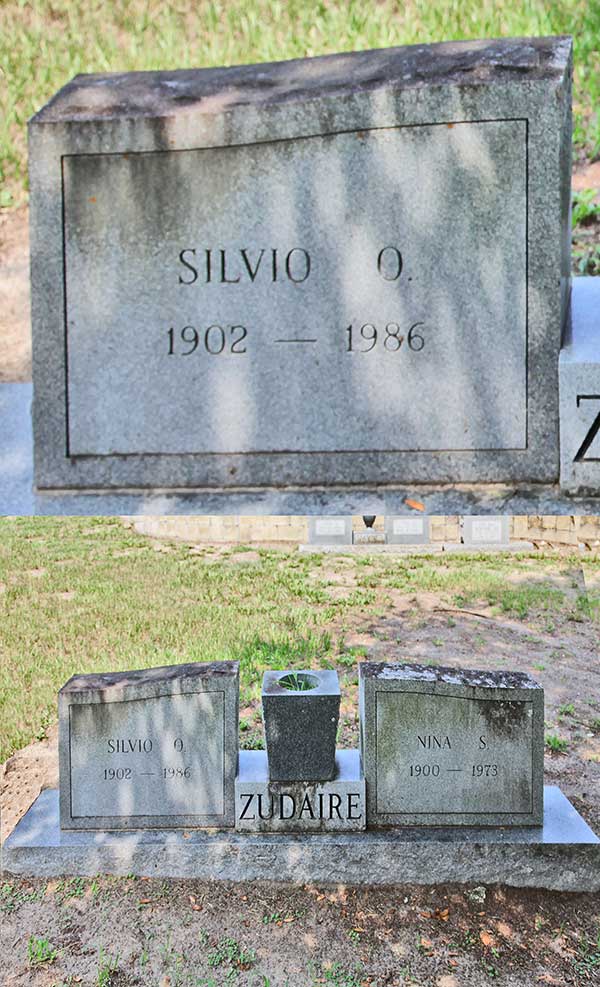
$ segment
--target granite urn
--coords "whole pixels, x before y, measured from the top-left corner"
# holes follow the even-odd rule
[[[331,670],[265,671],[262,689],[262,706],[268,762],[269,780],[274,781],[329,781],[334,777],[337,727],[339,718],[340,691],[337,673]]]

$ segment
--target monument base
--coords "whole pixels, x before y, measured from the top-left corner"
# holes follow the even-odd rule
[[[268,763],[266,750],[240,750],[239,765],[235,786],[235,830],[246,832],[335,832],[364,830],[366,825],[365,780],[361,771],[359,750],[336,750],[336,772],[333,780],[320,782],[293,781],[277,782],[269,780]]]
[[[371,529],[366,529],[362,531],[353,531],[353,545],[382,545],[386,544],[386,537],[385,532]]]
[[[103,874],[210,880],[367,885],[472,883],[578,891],[600,891],[600,841],[558,788],[550,785],[544,790],[544,823],[542,827],[480,829],[473,827],[408,828],[374,832],[305,835],[285,834],[246,834],[220,830],[100,832],[60,832],[57,790],[43,791],[1,848],[3,874],[50,877],[69,874],[91,876]]]
[[[438,555],[442,553],[469,554],[476,554],[480,552],[491,553],[508,553],[515,554],[534,551],[535,547],[533,542],[518,540],[503,545],[487,544],[476,546],[470,546],[457,542],[447,542],[404,544],[364,544],[342,545],[323,545],[299,544],[299,554],[308,555],[322,554],[353,555],[377,555],[381,554],[402,555]]]
[[[366,509],[380,515],[404,515],[412,521],[412,511],[405,505],[408,497],[423,502],[425,515],[497,514],[504,511],[513,515],[600,515],[600,480],[596,485],[596,493],[583,496],[568,495],[556,484],[503,484],[405,485],[400,482],[372,485],[357,482],[352,485],[324,485],[226,489],[221,487],[167,489],[163,487],[39,491],[33,485],[33,442],[31,420],[32,383],[0,384],[0,462],[0,515],[30,516],[189,515],[316,515],[326,509],[332,515],[360,514]],[[401,552],[403,545],[348,545],[342,546],[345,552]],[[305,550],[312,553],[330,551],[326,547],[306,544]],[[432,552],[442,551],[438,546],[421,546]]]

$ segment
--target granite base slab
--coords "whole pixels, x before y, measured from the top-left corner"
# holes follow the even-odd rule
[[[46,876],[111,874],[233,881],[271,880],[276,882],[371,885],[468,883],[499,884],[570,891],[600,891],[600,841],[556,786],[545,787],[544,826],[532,828],[412,828],[373,832],[312,835],[278,834],[243,834],[227,831],[60,832],[57,790],[44,790],[2,846],[2,869],[6,875]]]
[[[396,484],[369,486],[363,484],[302,487],[173,489],[153,488],[135,489],[38,491],[34,488],[31,407],[33,391],[31,383],[0,383],[0,515],[24,516],[213,515],[231,514],[244,516],[267,515],[361,515],[366,512],[378,515],[414,516],[413,510],[406,505],[406,498],[416,498],[423,503],[427,515],[507,514],[518,515],[596,515],[600,513],[600,496],[568,496],[555,485],[464,484],[458,485],[406,485]],[[403,545],[347,545],[342,550],[361,552],[401,552]],[[330,550],[325,546],[305,545],[302,549],[309,552]],[[427,551],[440,552],[441,547],[429,545]]]
[[[351,546],[313,545],[301,544],[298,551],[302,554],[323,554],[368,555],[384,554],[403,555],[417,554],[422,555],[435,555],[447,552],[472,554],[481,552],[490,553],[509,553],[530,552],[535,550],[534,542],[524,541],[515,541],[504,545],[490,544],[471,546],[462,543],[398,544],[355,544]]]
[[[0,383],[0,515],[24,516],[213,515],[323,515],[324,511],[332,515],[360,515],[366,512],[378,515],[412,516],[414,511],[406,505],[407,498],[422,501],[427,515],[509,514],[514,515],[599,515],[600,495],[570,496],[557,485],[462,484],[450,485],[411,485],[391,484],[367,486],[363,484],[299,487],[295,486],[271,487],[166,489],[157,487],[131,489],[38,491],[33,486],[33,444],[31,418],[32,383]],[[401,551],[402,545],[356,545],[343,548],[358,551]],[[315,546],[306,545],[306,551],[318,550]],[[440,551],[433,546],[427,546],[429,551]]]

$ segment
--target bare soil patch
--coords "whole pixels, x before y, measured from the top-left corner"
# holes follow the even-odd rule
[[[259,987],[315,987],[328,984],[339,987],[473,987],[491,983],[512,987],[533,987],[538,984],[585,985],[598,984],[597,939],[600,917],[600,895],[557,894],[501,888],[447,886],[433,889],[410,886],[364,889],[258,884],[218,885],[198,882],[99,878],[93,881],[14,881],[3,887],[0,974],[4,987],[59,984],[152,985],[156,987],[218,987],[232,985]],[[27,946],[30,939],[47,941],[57,953],[49,963],[34,967],[29,961]]]

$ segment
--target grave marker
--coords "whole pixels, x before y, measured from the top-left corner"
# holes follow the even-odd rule
[[[368,819],[370,828],[398,825],[447,825],[510,826],[541,825],[543,817],[543,790],[544,708],[542,688],[526,673],[477,671],[409,664],[359,663],[359,691],[362,764],[367,786]]]
[[[309,544],[320,545],[351,545],[353,540],[352,525],[352,516],[327,516],[317,517],[309,516],[308,520],[309,536]]]
[[[510,545],[510,515],[465,515],[462,520],[463,543],[467,546],[474,547]]]
[[[59,692],[60,819],[63,829],[123,829],[234,825],[234,785],[237,766],[238,696],[239,671],[237,662],[195,663],[136,671],[73,676]]]
[[[596,277],[578,278],[578,291],[573,293],[573,309],[566,340],[560,355],[561,463],[561,487],[574,493],[588,491],[600,494],[600,286]]]
[[[168,488],[403,483],[555,482],[558,477],[558,357],[569,292],[570,264],[571,40],[564,37],[442,43],[230,68],[78,76],[33,117],[29,127],[30,152],[35,481],[39,488]]]
[[[393,516],[385,516],[385,528],[386,540],[388,544],[424,544],[429,543],[429,527],[430,521],[429,517],[415,517]]]

